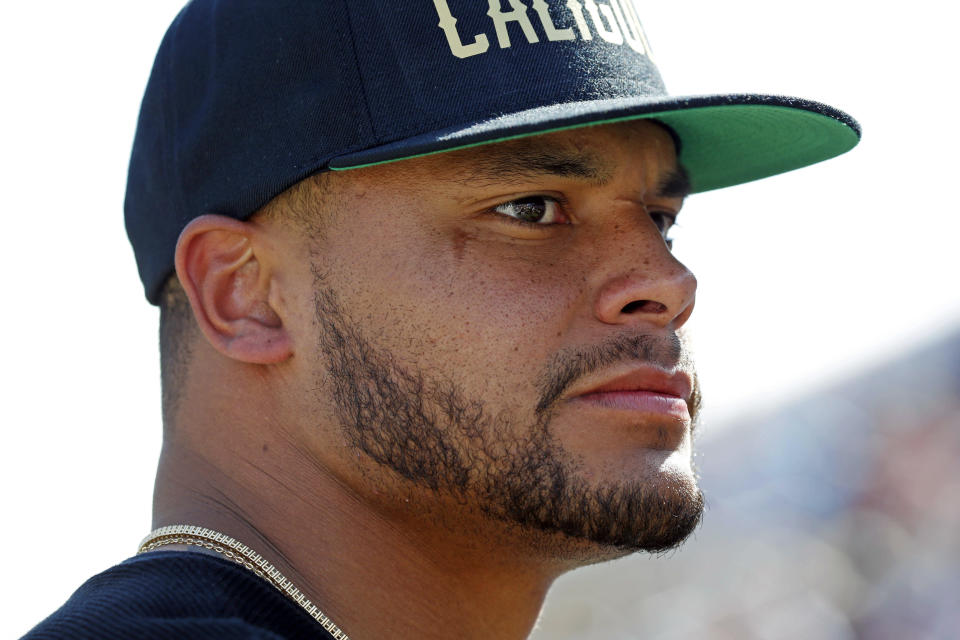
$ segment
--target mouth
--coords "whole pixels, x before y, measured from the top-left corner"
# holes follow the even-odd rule
[[[617,411],[634,412],[667,417],[686,422],[691,420],[688,403],[692,390],[692,381],[690,375],[682,371],[670,372],[650,366],[632,367],[624,373],[595,382],[580,391],[575,391],[569,399],[574,402]]]

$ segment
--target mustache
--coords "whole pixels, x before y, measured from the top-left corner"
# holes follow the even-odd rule
[[[693,416],[700,407],[700,391],[691,353],[682,336],[675,331],[665,335],[640,334],[615,336],[590,347],[575,347],[558,352],[551,359],[538,385],[542,396],[535,409],[537,415],[543,415],[578,380],[599,370],[624,362],[641,362],[669,370],[678,368],[690,374],[693,381],[693,389],[688,404]]]

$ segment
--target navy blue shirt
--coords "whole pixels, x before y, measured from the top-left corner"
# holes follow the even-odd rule
[[[234,562],[202,553],[183,551],[159,551],[134,557],[92,578],[82,585],[63,606],[29,632],[23,640],[270,640],[332,640],[332,636],[299,606],[266,581]]]

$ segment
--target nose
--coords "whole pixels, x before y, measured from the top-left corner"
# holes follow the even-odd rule
[[[674,331],[678,329],[689,319],[694,306],[697,283],[695,276],[685,265],[678,261],[658,237],[659,248],[655,246],[641,254],[617,259],[618,266],[608,272],[597,292],[594,307],[594,316],[605,324],[618,325],[652,325]]]

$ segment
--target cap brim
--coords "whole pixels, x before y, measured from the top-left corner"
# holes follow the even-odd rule
[[[536,108],[466,125],[444,129],[339,156],[330,161],[329,168],[335,170],[351,169],[556,131],[642,118],[656,119],[672,128],[681,141],[680,160],[688,171],[693,193],[735,185],[804,167],[839,155],[853,148],[860,141],[860,126],[846,113],[824,104],[792,97],[748,94],[675,97],[670,96],[623,98],[568,103]]]

